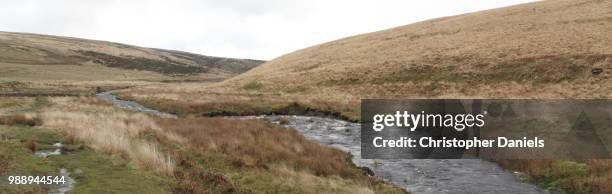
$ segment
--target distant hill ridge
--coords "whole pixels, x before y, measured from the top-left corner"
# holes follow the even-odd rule
[[[13,69],[16,64],[33,65],[77,65],[96,64],[114,68],[155,72],[166,75],[192,75],[204,73],[240,74],[264,62],[259,60],[243,59],[237,59],[207,56],[185,52],[141,47],[117,43],[66,37],[43,35],[24,33],[0,32],[0,64],[11,64]]]

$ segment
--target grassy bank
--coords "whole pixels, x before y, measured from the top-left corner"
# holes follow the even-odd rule
[[[158,119],[160,126],[186,138],[186,143],[184,147],[176,147],[170,150],[177,162],[177,168],[175,175],[179,183],[173,192],[198,193],[204,191],[213,193],[224,192],[247,193],[405,193],[400,189],[376,178],[367,176],[350,161],[350,155],[339,150],[318,144],[305,139],[302,135],[293,130],[278,127],[267,122],[252,120],[236,120],[220,118],[188,118],[184,119]]]
[[[75,186],[72,192],[77,193],[168,193],[168,181],[151,173],[138,170],[131,167],[128,160],[99,153],[92,149],[77,143],[72,143],[67,139],[54,130],[44,128],[19,125],[13,126],[0,125],[0,173],[3,177],[11,175],[49,175],[58,176],[60,168],[66,168],[76,182]],[[8,186],[3,179],[1,192],[16,193],[24,192],[45,193],[50,191],[51,187],[37,186]],[[53,149],[52,143],[63,142],[69,153],[43,158],[34,156],[33,151]]]
[[[169,193],[171,179],[156,174],[152,171],[145,171],[138,167],[132,159],[116,155],[108,154],[92,147],[90,142],[72,137],[59,130],[38,126],[50,121],[38,116],[52,107],[58,106],[53,98],[39,97],[35,98],[13,97],[0,97],[0,175],[4,176],[15,175],[58,175],[61,167],[67,169],[71,176],[77,183],[71,192],[78,193]],[[50,187],[32,186],[25,186],[19,187],[6,185],[1,187],[0,192],[17,193],[44,193],[52,191]],[[54,155],[44,158],[34,156],[34,152],[41,150],[53,150],[57,148],[52,145],[61,142],[64,146],[62,155]],[[82,102],[71,104],[79,108]],[[74,113],[67,111],[62,113],[69,115]],[[5,185],[4,178],[0,185]]]
[[[185,117],[190,116],[227,116],[250,115],[272,114],[321,116],[335,118],[350,121],[357,121],[360,119],[359,114],[359,100],[353,96],[331,95],[324,98],[317,95],[305,95],[302,93],[273,93],[245,90],[233,91],[215,90],[207,91],[202,88],[215,83],[203,83],[174,83],[158,84],[132,88],[122,91],[118,95],[121,99],[137,101],[146,106]]]
[[[207,102],[197,103],[178,100],[171,100],[153,97],[137,98],[124,93],[119,95],[121,99],[125,100],[136,101],[145,106],[164,112],[175,114],[181,117],[188,117],[192,116],[201,117],[232,116],[265,115],[300,115],[326,117],[354,122],[358,122],[360,118],[356,116],[354,110],[347,110],[341,111],[322,106],[304,102],[292,101],[279,101],[254,98],[252,100],[242,101]]]
[[[20,98],[3,98],[0,131],[1,141],[0,156],[0,175],[12,173],[54,175],[62,168],[67,168],[77,183],[73,191],[80,193],[308,193],[406,193],[402,190],[376,178],[367,176],[350,161],[350,155],[339,150],[309,141],[296,131],[275,126],[263,121],[247,121],[213,118],[154,119],[149,116],[117,109],[111,105],[93,98],[79,97],[58,97]],[[33,151],[53,148],[52,144],[62,142],[68,150],[66,154],[40,158],[33,156]],[[10,192],[47,192],[49,188],[35,187],[16,187],[4,190]]]
[[[612,160],[593,160],[579,161],[557,160],[502,160],[497,162],[503,167],[507,169],[519,171],[523,173],[522,177],[527,181],[538,185],[541,187],[554,192],[565,193],[599,193],[603,194],[612,192],[612,164]]]

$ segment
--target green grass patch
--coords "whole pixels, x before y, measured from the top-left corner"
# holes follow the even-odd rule
[[[67,142],[62,136],[54,130],[41,128],[36,128],[20,126],[14,127],[0,126],[0,176],[17,175],[58,175],[60,169],[66,167],[76,181],[76,185],[71,192],[76,193],[169,193],[170,181],[145,171],[134,168],[129,162],[117,156],[110,156],[98,153],[91,149],[78,144],[68,144],[65,147],[68,153],[61,155],[50,156],[46,158],[35,157],[31,150],[26,147],[26,142],[31,141],[35,143],[35,150],[54,149],[53,144],[59,142]],[[5,186],[5,178],[0,183],[0,192],[21,192],[44,191],[49,188],[26,186],[21,187]]]
[[[575,186],[574,181],[581,179],[588,179],[589,175],[589,169],[588,165],[584,163],[580,163],[572,161],[564,161],[558,160],[553,162],[548,168],[543,169],[541,174],[529,176],[527,180],[536,184],[543,188],[547,189],[554,192],[579,193],[592,193],[594,188],[585,187],[587,188],[579,188]]]
[[[448,67],[419,66],[418,66],[407,69],[405,69],[371,80],[370,83],[375,84],[393,83],[402,82],[415,82],[417,83],[426,81],[439,82],[450,82],[457,83],[466,82],[468,78],[472,76],[468,73],[462,73],[457,71],[457,67],[452,66]]]
[[[247,90],[259,90],[263,88],[265,86],[261,83],[256,81],[251,81],[253,82],[250,82],[242,86],[242,89]]]
[[[346,79],[336,79],[320,81],[317,85],[322,86],[326,86],[351,85],[355,85],[364,83],[364,81],[356,78],[348,78]]]
[[[559,160],[499,160],[498,163],[504,168],[523,172],[525,180],[554,193],[610,193],[610,180],[609,176],[612,163],[608,160],[591,160],[581,161]]]
[[[290,93],[300,93],[305,92],[309,89],[307,87],[301,86],[296,86],[285,90],[285,92]]]

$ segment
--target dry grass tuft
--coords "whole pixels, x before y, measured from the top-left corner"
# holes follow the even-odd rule
[[[334,148],[318,144],[307,140],[297,131],[280,127],[264,121],[256,120],[240,120],[224,118],[187,118],[173,119],[161,118],[157,120],[161,127],[176,133],[186,138],[185,146],[180,149],[170,149],[170,153],[176,160],[177,169],[174,176],[178,184],[173,188],[175,193],[200,193],[206,191],[213,193],[376,193],[404,193],[402,190],[383,181],[363,175],[360,169],[353,165],[348,154]]]
[[[131,158],[135,158],[139,164],[141,166],[147,169],[151,169],[169,176],[173,174],[175,165],[173,159],[163,153],[153,144],[144,142],[142,142],[133,144],[133,150],[129,152]]]
[[[284,166],[273,166],[271,169],[282,178],[283,184],[300,187],[305,193],[318,193],[316,189],[319,185],[323,185],[329,189],[338,193],[370,194],[375,193],[372,189],[367,186],[361,185],[353,185],[349,186],[338,177],[329,177],[328,179],[324,179],[307,172],[303,171],[298,171],[288,167]]]
[[[35,152],[36,150],[36,146],[37,148],[35,141],[34,141],[30,139],[26,140],[23,144],[24,144],[24,148],[25,147],[32,152]]]
[[[210,152],[220,152],[229,155],[233,160],[234,166],[246,167],[269,168],[271,164],[281,164],[292,168],[310,171],[317,175],[336,175],[344,177],[350,177],[356,174],[355,169],[350,166],[350,156],[346,153],[307,140],[300,134],[294,130],[278,127],[265,122],[252,120],[234,120],[222,118],[189,118],[187,119],[160,119],[159,124],[164,128],[175,132],[188,138],[190,144]]]
[[[558,160],[503,160],[498,162],[502,167],[524,172],[529,180],[537,182],[547,188],[556,191],[564,191],[572,193],[612,193],[612,175],[612,160],[589,160],[582,162],[578,162]]]
[[[97,100],[89,98],[51,98],[52,106],[43,110],[41,116],[45,127],[58,129],[66,135],[68,139],[80,141],[97,150],[107,153],[121,155],[123,158],[135,160],[141,167],[152,170],[160,174],[167,175],[171,175],[173,171],[174,162],[168,157],[161,153],[155,145],[142,140],[147,133],[160,134],[159,136],[174,141],[182,141],[179,137],[174,134],[164,132],[155,122],[146,115],[138,113],[132,113],[116,109],[109,105]]]
[[[204,194],[208,193],[206,187],[203,186],[202,183],[214,186],[220,188],[222,193],[236,193],[237,189],[233,182],[228,178],[222,174],[209,172],[205,172],[200,169],[196,167],[191,169],[188,171],[177,171],[174,175],[175,179],[179,180],[178,184],[174,188],[174,193],[183,193]]]
[[[37,117],[32,114],[28,113],[20,113],[20,114],[0,115],[0,125],[6,125],[11,126],[16,125],[37,126],[42,124],[42,121]]]

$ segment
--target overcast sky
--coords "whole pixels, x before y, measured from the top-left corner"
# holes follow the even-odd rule
[[[429,19],[529,2],[533,0],[431,0],[423,1],[401,0],[222,0],[110,0],[1,0],[0,5],[0,31],[26,32],[67,36],[110,41],[149,47],[179,50],[215,56],[262,59],[268,60],[299,49],[352,35],[381,30]]]

